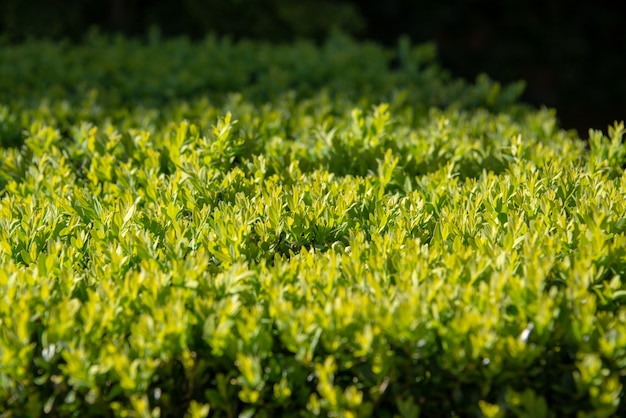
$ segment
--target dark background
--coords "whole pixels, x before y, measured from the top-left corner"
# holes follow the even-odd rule
[[[524,79],[528,84],[522,100],[537,106],[556,107],[562,127],[577,129],[581,137],[586,137],[588,128],[605,129],[613,120],[626,120],[626,12],[619,2],[593,2],[509,0],[491,1],[469,0],[425,1],[379,0],[181,0],[176,2],[166,0],[0,0],[0,29],[4,42],[18,42],[32,37],[80,41],[91,28],[98,27],[101,32],[143,37],[157,26],[163,36],[187,36],[198,39],[209,33],[231,36],[235,39],[248,38],[285,42],[297,38],[312,38],[321,41],[331,30],[340,29],[359,39],[374,40],[393,47],[401,35],[409,36],[414,42],[435,41],[442,65],[455,75],[472,81],[481,71],[504,83]]]

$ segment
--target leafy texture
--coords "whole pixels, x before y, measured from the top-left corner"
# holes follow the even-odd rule
[[[392,52],[336,37],[320,48],[307,43],[279,47],[208,40],[197,45],[178,40],[148,45],[122,40],[92,39],[93,45],[26,44],[0,50],[2,104],[0,121],[0,361],[0,416],[219,416],[506,416],[610,416],[626,414],[622,393],[626,366],[626,153],[623,122],[590,136],[589,146],[558,128],[553,111],[531,109],[515,103],[520,86],[503,88],[483,77],[472,85],[451,79],[432,63],[432,47],[401,44]],[[401,67],[387,70],[395,55]]]

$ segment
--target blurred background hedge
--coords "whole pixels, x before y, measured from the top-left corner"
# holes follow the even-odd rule
[[[144,36],[156,27],[163,36],[185,36],[199,38],[211,33],[239,38],[251,38],[279,42],[303,37],[321,40],[332,30],[339,29],[358,38],[393,44],[404,34],[415,42],[434,41],[438,48],[442,64],[456,75],[472,80],[483,71],[502,83],[524,79],[528,86],[523,99],[532,104],[557,108],[562,127],[577,129],[584,138],[588,128],[604,129],[614,120],[626,119],[626,50],[625,9],[616,2],[590,2],[509,0],[491,1],[469,0],[430,1],[376,0],[183,0],[176,2],[161,0],[31,0],[27,3],[19,0],[0,0],[0,30],[4,42],[18,42],[33,37],[80,41],[93,26],[106,33],[119,33],[130,36]]]

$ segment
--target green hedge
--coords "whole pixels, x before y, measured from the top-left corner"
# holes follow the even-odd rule
[[[337,36],[319,48],[307,43],[277,46],[210,39],[194,44],[181,40],[148,43],[96,37],[82,47],[33,42],[0,50],[0,265],[0,417],[37,416],[340,416],[421,417],[450,416],[610,416],[626,414],[623,398],[626,366],[626,191],[624,125],[618,122],[606,133],[591,131],[589,145],[557,127],[554,112],[516,104],[522,85],[503,87],[483,76],[473,85],[454,80],[435,65],[432,46],[399,45],[393,52]]]

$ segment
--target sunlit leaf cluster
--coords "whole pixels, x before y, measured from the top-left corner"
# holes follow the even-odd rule
[[[473,416],[613,416],[626,414],[622,391],[626,380],[626,153],[623,123],[616,123],[605,133],[592,131],[588,144],[559,128],[553,111],[515,104],[519,86],[503,88],[483,77],[472,85],[452,79],[432,63],[432,47],[401,44],[393,51],[336,37],[321,47],[306,43],[280,47],[211,39],[195,45],[184,40],[150,43],[96,38],[84,46],[32,43],[0,49],[0,126],[0,377],[0,417],[43,416],[197,417],[360,416],[400,417]]]

